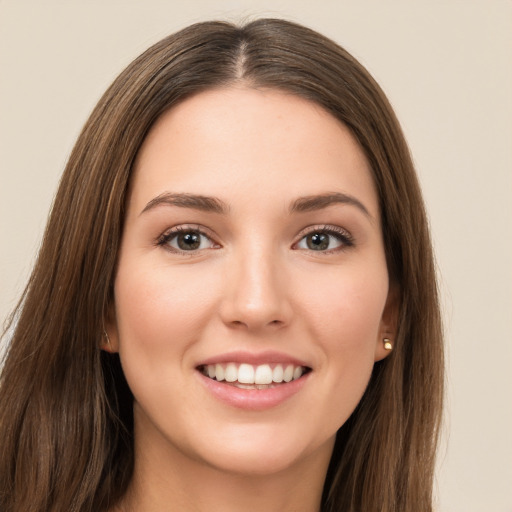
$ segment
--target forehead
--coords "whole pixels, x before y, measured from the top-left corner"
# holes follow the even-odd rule
[[[253,199],[261,204],[272,198],[279,200],[315,193],[340,192],[362,196],[372,214],[377,216],[377,198],[368,162],[355,139],[344,125],[316,104],[296,96],[275,90],[230,87],[200,93],[182,102],[162,115],[150,131],[139,152],[136,162],[131,201],[139,206],[165,191],[214,195],[229,202],[237,199],[236,193],[243,194],[244,201]]]

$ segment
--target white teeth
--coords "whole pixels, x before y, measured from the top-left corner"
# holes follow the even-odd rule
[[[255,373],[254,369],[252,365],[246,364],[241,364],[238,369],[238,382],[245,384],[254,384],[255,380]]]
[[[288,365],[284,371],[283,379],[285,382],[289,382],[293,379],[294,369],[293,365]]]
[[[224,369],[221,364],[216,364],[215,367],[215,377],[217,381],[223,381],[224,379]]]
[[[227,382],[233,382],[237,381],[238,377],[238,373],[236,365],[233,363],[229,363],[226,367],[224,378]]]
[[[238,387],[254,389],[265,389],[269,387],[274,383],[287,383],[300,378],[304,372],[304,367],[289,364],[284,367],[280,364],[275,365],[273,369],[270,364],[264,364],[255,366],[245,363],[239,364],[231,362],[226,364],[205,365],[202,369],[203,374],[218,381],[225,381],[231,383],[235,383]]]
[[[242,389],[267,389],[275,387],[274,385],[269,385],[249,384],[245,384],[235,383],[234,385],[239,388]]]
[[[268,364],[257,366],[255,371],[254,382],[256,384],[270,384],[272,381],[272,370],[269,365]]]
[[[278,365],[274,368],[272,378],[273,382],[280,383],[283,381],[284,371],[282,365]]]

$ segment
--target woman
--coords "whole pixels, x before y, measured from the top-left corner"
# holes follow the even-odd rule
[[[433,259],[421,194],[403,135],[384,94],[361,65],[334,43],[309,29],[281,20],[259,20],[240,27],[220,22],[196,24],[159,42],[134,61],[113,83],[90,117],[72,153],[59,188],[36,266],[15,317],[16,325],[3,370],[0,392],[0,509],[4,511],[286,510],[301,511],[431,511],[433,470],[442,398],[442,339]]]

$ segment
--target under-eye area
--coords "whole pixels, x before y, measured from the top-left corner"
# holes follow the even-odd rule
[[[211,379],[238,387],[244,389],[266,389],[271,388],[297,380],[311,371],[310,367],[291,364],[267,364],[255,365],[244,363],[237,363],[231,362],[224,364],[219,363],[215,364],[202,365],[197,368],[201,373]]]

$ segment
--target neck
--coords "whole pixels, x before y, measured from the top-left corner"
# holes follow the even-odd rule
[[[152,450],[151,446],[136,447],[134,475],[128,491],[116,512],[238,512],[242,510],[246,512],[319,512],[324,482],[332,449],[332,440],[321,451],[324,456],[320,457],[316,451],[314,456],[302,457],[300,461],[285,469],[269,474],[241,474],[222,470],[191,458],[177,450],[172,448],[164,453],[160,450]]]

